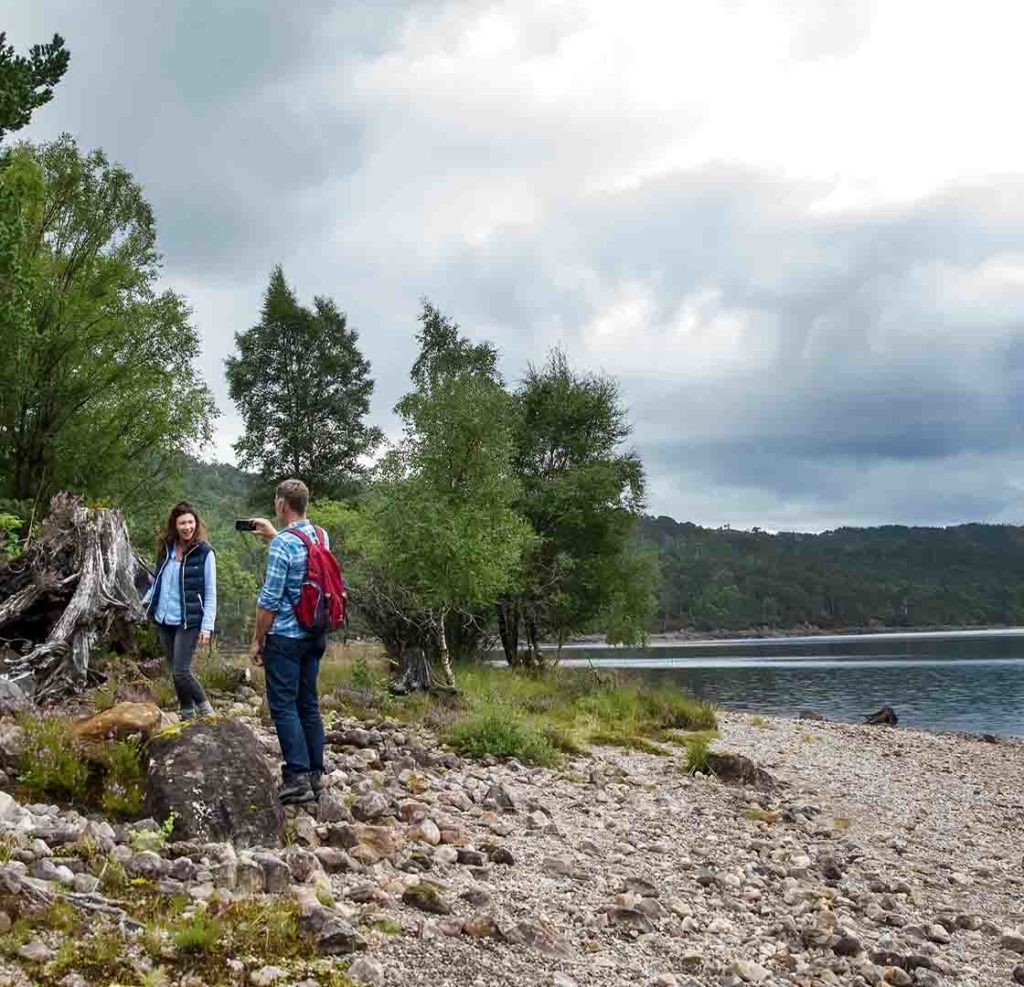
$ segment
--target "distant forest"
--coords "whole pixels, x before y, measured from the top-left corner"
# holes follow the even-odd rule
[[[641,518],[638,537],[658,552],[659,574],[655,631],[814,627],[834,630],[843,628],[1008,625],[1024,624],[1024,528],[1006,525],[967,524],[948,528],[889,526],[862,529],[843,528],[821,534],[777,533],[705,528],[664,516]]]

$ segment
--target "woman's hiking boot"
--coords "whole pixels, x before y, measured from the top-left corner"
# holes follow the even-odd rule
[[[195,715],[198,717],[205,717],[216,716],[215,711],[211,703],[208,700],[199,706]]]
[[[315,801],[316,797],[310,782],[310,777],[308,773],[301,773],[284,779],[278,790],[279,801],[284,805],[309,803]]]

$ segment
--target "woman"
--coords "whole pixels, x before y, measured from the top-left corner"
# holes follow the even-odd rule
[[[185,501],[171,509],[166,528],[158,540],[158,566],[153,584],[143,601],[151,618],[155,620],[172,674],[182,719],[213,714],[213,709],[191,667],[197,645],[210,643],[216,619],[216,565],[214,552],[205,538],[205,531],[195,509]]]

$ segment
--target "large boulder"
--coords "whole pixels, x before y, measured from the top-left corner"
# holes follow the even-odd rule
[[[247,726],[235,720],[204,719],[160,733],[150,741],[147,750],[149,760],[146,796],[146,811],[161,822],[174,815],[172,838],[180,841],[231,842],[240,847],[281,845],[283,836],[284,814],[276,796],[276,783],[263,757],[257,738]]]

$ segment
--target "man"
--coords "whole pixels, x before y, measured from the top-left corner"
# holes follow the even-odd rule
[[[317,542],[317,529],[306,517],[310,491],[301,480],[289,479],[277,485],[274,507],[277,518],[284,527],[279,533],[270,521],[260,518],[253,519],[253,531],[270,540],[265,580],[257,600],[256,630],[252,648],[252,662],[264,666],[268,704],[279,740],[283,759],[282,782],[277,795],[284,805],[313,802],[320,793],[323,768],[324,730],[319,708],[317,684],[320,662],[326,647],[326,634],[312,635],[299,625],[292,605],[298,599],[306,571],[308,551],[301,539],[288,531],[298,529]],[[324,548],[329,547],[325,533]]]

